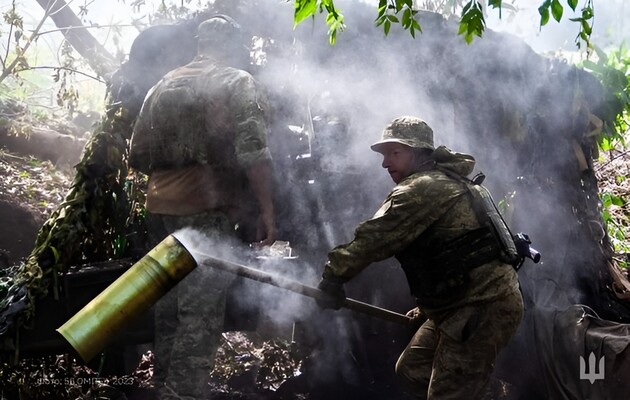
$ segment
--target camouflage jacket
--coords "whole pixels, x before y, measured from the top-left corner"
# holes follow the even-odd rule
[[[459,237],[480,227],[464,183],[453,178],[438,169],[430,168],[408,176],[392,190],[373,217],[356,227],[354,239],[349,243],[335,247],[328,255],[328,260],[324,269],[324,277],[333,276],[347,281],[372,263],[395,256],[399,259],[413,247],[427,249]],[[466,274],[464,285],[457,289],[459,293],[448,294],[435,303],[426,298],[410,283],[412,294],[418,298],[419,305],[426,311],[452,308],[462,303],[487,300],[518,288],[515,272],[512,267],[497,260],[492,260]],[[434,151],[435,164],[464,177],[472,172],[475,162],[471,156],[452,152],[443,146]],[[411,261],[414,265],[402,266],[412,270],[420,278],[435,283],[421,257]]]
[[[130,146],[129,164],[136,169],[147,174],[156,169],[179,167],[197,163],[214,165],[219,172],[244,169],[258,161],[271,158],[266,142],[266,120],[267,100],[261,88],[250,74],[245,71],[221,65],[207,59],[199,57],[192,62],[169,73],[148,92],[136,122]]]

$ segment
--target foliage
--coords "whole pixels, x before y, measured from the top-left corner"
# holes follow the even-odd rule
[[[618,264],[624,268],[628,268],[627,254],[630,254],[630,245],[627,240],[630,235],[630,216],[627,212],[623,210],[627,203],[622,197],[609,192],[601,192],[600,197],[602,205],[602,217],[606,225],[606,229],[614,249],[618,256]],[[621,209],[621,212],[616,211]]]
[[[3,21],[9,26],[8,41],[4,57],[0,59],[2,64],[3,76],[5,70],[8,70],[11,74],[15,68],[28,68],[28,63],[24,55],[29,42],[23,33],[23,18],[16,12],[16,2],[14,0],[10,9],[3,14]],[[9,46],[12,40],[14,45],[14,60],[9,64]]]
[[[195,6],[191,6],[192,0],[184,0],[180,1],[161,1],[156,9],[148,15],[149,24],[152,25],[159,24],[170,23],[185,19],[191,16],[195,9],[203,8],[202,7],[199,0]],[[145,0],[132,0],[129,4],[134,11],[140,11],[147,5]]]
[[[625,146],[624,134],[628,131],[628,115],[630,115],[630,54],[627,48],[623,44],[620,48],[607,55],[596,47],[598,58],[597,62],[586,60],[582,64],[585,69],[589,71],[599,79],[605,90],[605,111],[607,119],[615,121],[613,125],[605,125],[599,143],[600,149],[604,151],[609,151],[613,149],[618,145]]]
[[[602,210],[602,217],[606,225],[607,232],[616,253],[623,255],[630,253],[630,245],[628,241],[630,234],[630,212],[628,208],[628,198],[630,194],[627,178],[630,148],[628,150],[630,105],[630,53],[624,45],[608,55],[596,48],[599,57],[597,62],[587,60],[583,62],[583,67],[595,75],[603,85],[605,93],[603,112],[607,120],[614,121],[613,125],[604,123],[602,134],[598,139],[598,144],[601,155],[598,170],[600,174],[600,199]],[[618,263],[622,266],[627,267],[627,258],[623,256],[618,258]]]
[[[13,293],[17,287],[27,287],[29,297],[25,317],[32,317],[34,300],[46,293],[51,286],[56,294],[58,274],[67,271],[70,266],[83,264],[89,261],[101,261],[126,256],[129,249],[129,235],[143,230],[143,222],[129,196],[128,188],[137,186],[130,183],[126,163],[127,142],[131,135],[131,124],[126,111],[120,103],[110,102],[106,114],[88,142],[81,161],[75,166],[76,174],[65,199],[49,217],[38,233],[34,249],[26,261],[3,272],[0,284],[0,293]],[[0,311],[7,305],[0,302]]]
[[[44,9],[44,15],[33,23],[33,27],[26,26],[24,16],[29,14],[19,2],[13,1],[10,8],[2,14],[4,23],[0,29],[0,37],[5,53],[0,55],[0,92],[28,102],[29,106],[46,108],[55,112],[64,113],[71,119],[77,110],[101,110],[103,106],[102,94],[104,81],[86,70],[86,63],[84,59],[77,56],[77,52],[67,40],[58,40],[61,29],[43,30],[43,24],[54,14],[48,9]],[[107,41],[115,44],[121,62],[124,56],[120,41],[122,24],[111,26],[101,26],[91,23],[88,28],[108,28]],[[89,5],[79,6],[78,17],[87,17]],[[89,77],[90,81],[78,81],[83,77]],[[48,91],[57,91],[52,97]],[[50,102],[55,97],[56,102]]]
[[[343,16],[335,6],[333,0],[322,0],[318,1],[308,0],[295,0],[295,4],[294,25],[296,26],[307,18],[315,15],[318,9],[321,14],[325,10],[327,14],[326,21],[329,28],[329,39],[331,44],[336,43],[337,33],[342,31],[345,27]]]
[[[516,10],[512,5],[506,4],[501,0],[451,0],[437,3],[429,1],[422,2],[433,7],[432,11],[441,12],[451,9],[460,11],[459,33],[467,43],[472,43],[474,36],[481,37],[486,27],[486,15],[488,8],[498,10],[500,18],[503,9]],[[419,8],[416,7],[414,0],[379,0],[377,15],[375,22],[377,26],[382,26],[384,33],[388,35],[393,24],[399,24],[415,38],[416,32],[423,32],[416,18]],[[343,30],[345,26],[343,16],[332,0],[294,0],[295,6],[294,21],[296,26],[308,17],[314,17],[317,12],[327,11],[326,22],[329,28],[329,37],[331,45],[336,42],[337,33]],[[580,24],[580,30],[576,38],[576,45],[580,48],[583,43],[589,48],[591,47],[590,40],[594,15],[593,10],[593,0],[585,0],[585,4],[582,9],[579,17],[568,18],[572,21]],[[561,22],[564,12],[564,7],[559,0],[545,0],[538,9],[541,18],[540,23],[541,27],[546,25],[552,16],[557,22]],[[566,4],[572,11],[576,11],[578,0],[566,0]]]
[[[57,105],[68,109],[71,117],[78,106],[79,92],[72,85],[69,78],[72,76],[75,68],[75,59],[73,55],[73,48],[67,40],[64,40],[61,48],[62,60],[62,66],[65,69],[56,69],[54,76],[54,81],[60,83],[59,89],[57,92]]]

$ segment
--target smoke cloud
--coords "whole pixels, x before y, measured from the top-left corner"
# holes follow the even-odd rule
[[[185,246],[195,252],[254,266],[314,286],[330,249],[351,239],[355,224],[371,216],[394,185],[381,166],[381,157],[369,149],[392,118],[410,114],[425,119],[435,132],[435,142],[476,156],[477,169],[488,175],[485,184],[503,208],[513,232],[527,232],[544,258],[540,265],[526,264],[519,274],[528,315],[516,340],[503,357],[519,360],[522,397],[535,379],[537,362],[549,356],[533,352],[546,330],[554,327],[547,316],[578,303],[589,304],[599,312],[606,311],[605,300],[584,290],[601,261],[593,250],[593,233],[598,221],[596,191],[587,172],[578,170],[574,154],[579,150],[590,156],[583,115],[599,112],[602,93],[594,78],[559,60],[542,57],[517,38],[489,30],[469,47],[457,33],[457,23],[425,11],[418,15],[424,32],[416,39],[394,27],[387,38],[374,25],[375,8],[362,3],[338,1],[349,25],[335,46],[329,46],[322,15],[293,29],[291,3],[271,1],[238,2],[216,1],[214,10],[234,16],[252,38],[258,38],[265,62],[251,66],[251,72],[267,90],[272,110],[268,142],[275,160],[276,201],[280,238],[289,241],[299,258],[260,260],[248,247],[209,245],[206,241],[183,235]],[[280,330],[296,321],[305,326],[307,345],[322,352],[313,362],[320,378],[345,382],[392,382],[394,362],[411,334],[401,327],[340,312],[320,311],[312,301],[277,288],[254,284],[239,292],[240,303],[264,308],[265,317]],[[370,267],[346,286],[348,296],[403,313],[414,305],[403,275],[395,261],[389,260]],[[500,365],[501,378],[520,384],[504,361]],[[404,398],[390,391],[388,398]]]

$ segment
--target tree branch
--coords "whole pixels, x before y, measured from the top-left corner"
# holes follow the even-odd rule
[[[81,71],[72,68],[59,66],[38,66],[34,67],[30,67],[17,70],[14,72],[21,72],[31,70],[41,69],[45,69],[64,70],[73,72],[87,77],[97,81],[101,83],[106,83],[105,81],[96,76],[90,75]]]
[[[12,32],[14,25],[13,23],[10,24],[9,33],[7,39],[7,45],[4,59],[2,64],[3,66],[3,70],[7,68],[5,63],[7,59],[8,60],[10,46],[11,40]],[[12,3],[12,11],[14,15],[15,13],[15,0]]]
[[[85,29],[100,28],[123,27],[137,27],[137,25],[131,24],[108,24],[106,25],[101,25],[79,26],[72,26],[54,29],[49,30],[39,33],[39,37],[40,36],[50,33],[57,32],[63,32],[75,29]]]
[[[38,24],[33,33],[26,42],[23,49],[22,53],[23,55],[37,37],[38,37],[38,33],[45,21],[48,17],[51,11],[51,7],[44,7],[45,12],[43,17]],[[2,73],[0,76],[0,82],[2,82],[6,77],[10,75],[15,67],[18,63],[20,58],[16,57],[8,67],[3,69]]]
[[[620,153],[615,156],[611,157],[608,161],[604,163],[599,165],[596,169],[596,171],[598,171],[605,167],[617,159],[622,157],[630,153],[630,150],[627,150]]]
[[[64,0],[36,0],[43,8],[50,7],[49,15],[71,46],[87,61],[89,65],[99,76],[103,77],[112,72],[116,67],[117,63],[114,58],[94,37],[83,25],[81,21]]]

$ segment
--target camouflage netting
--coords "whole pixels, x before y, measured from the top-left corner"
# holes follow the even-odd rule
[[[65,199],[42,226],[37,236],[34,250],[24,263],[2,271],[0,287],[0,310],[5,310],[4,316],[15,317],[16,312],[24,308],[23,317],[30,318],[33,312],[33,302],[46,294],[51,287],[56,291],[58,274],[65,273],[71,266],[127,256],[136,244],[132,242],[134,236],[141,236],[142,231],[138,213],[140,209],[132,199],[136,200],[133,190],[138,185],[128,174],[126,163],[127,143],[131,134],[131,122],[121,104],[111,103],[105,115],[86,146],[81,161],[75,166],[76,174]],[[1,330],[5,331],[10,326],[11,320],[0,321]],[[6,313],[12,302],[18,304],[12,306],[13,312]],[[24,298],[24,288],[28,288],[28,296]]]

